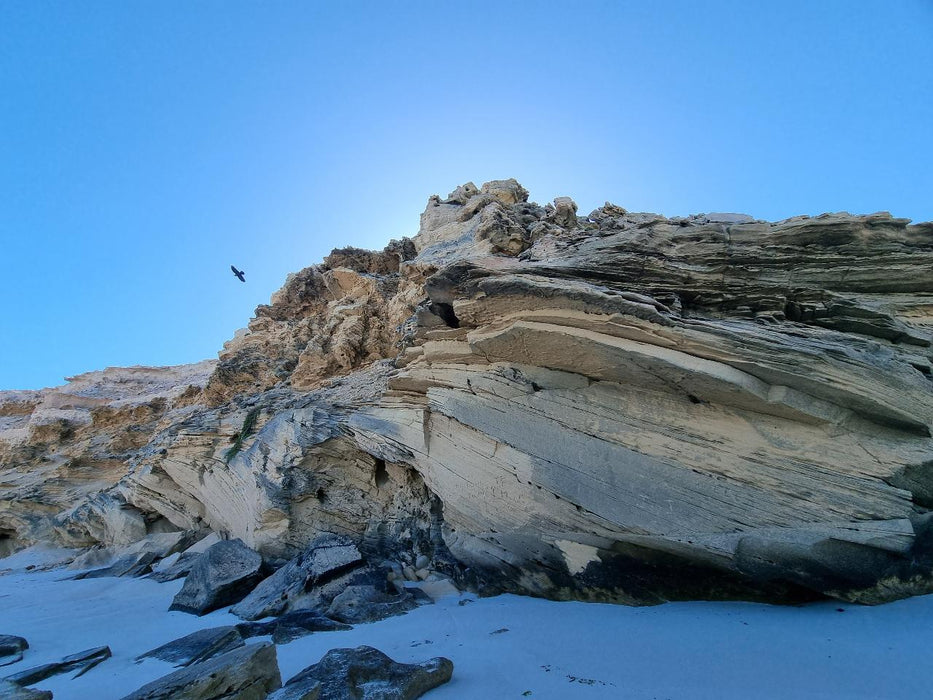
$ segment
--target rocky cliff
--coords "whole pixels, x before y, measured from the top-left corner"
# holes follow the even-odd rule
[[[428,562],[467,585],[561,597],[640,602],[689,597],[797,598],[820,594],[873,603],[933,589],[933,438],[933,350],[933,223],[915,224],[886,214],[797,217],[773,224],[730,213],[668,218],[607,204],[583,217],[567,196],[540,207],[517,182],[511,180],[459,187],[445,199],[430,198],[417,235],[376,252],[347,248],[296,274],[223,349],[217,362],[176,368],[112,370],[83,376],[56,390],[0,393],[0,545],[8,551],[41,539],[76,545],[123,543],[157,530],[207,528],[242,540],[275,561],[291,557],[321,531],[350,535],[369,556]]]

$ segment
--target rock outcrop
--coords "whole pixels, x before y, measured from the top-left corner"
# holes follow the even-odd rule
[[[127,696],[122,700],[225,700],[229,699],[260,700],[281,686],[281,679],[277,661],[275,644],[267,642],[245,646],[205,661],[188,666],[154,681]]]
[[[271,700],[313,700],[317,698],[333,700],[415,700],[430,690],[450,681],[453,671],[453,664],[448,658],[436,657],[420,664],[399,664],[377,649],[367,646],[361,646],[354,649],[346,648],[332,649],[317,663],[305,669],[285,683],[282,688],[270,696]]]
[[[174,598],[170,609],[200,615],[238,602],[248,594],[262,578],[263,561],[260,555],[247,547],[239,540],[220,541],[203,553],[193,565],[182,588]]]
[[[173,528],[153,510],[143,512],[129,505],[117,492],[109,489],[126,475],[127,463],[163,427],[198,409],[194,404],[217,363],[207,361],[192,365],[161,368],[111,368],[70,378],[67,385],[39,391],[0,391],[0,556],[37,541],[53,541],[69,546],[82,547],[100,543],[120,545],[133,543],[147,534]]]
[[[320,597],[320,587],[340,578],[340,591],[346,584],[345,577],[365,564],[359,551],[350,539],[330,534],[324,534],[315,538],[304,551],[261,582],[245,598],[232,608],[233,613],[246,620],[256,620],[271,616],[278,616],[293,608],[313,608]]]
[[[124,543],[157,529],[210,530],[240,539],[275,564],[297,556],[321,531],[346,535],[368,559],[389,558],[412,578],[447,575],[460,587],[637,603],[689,597],[796,598],[824,594],[868,603],[933,590],[933,384],[933,223],[915,224],[887,215],[828,214],[769,223],[734,213],[668,218],[607,204],[582,217],[569,196],[540,207],[515,180],[502,180],[429,199],[418,235],[377,252],[346,248],[288,278],[285,285],[225,347],[217,363],[170,370],[118,370],[138,377],[126,394],[89,404],[79,387],[0,394],[0,544],[10,549],[47,538],[69,544]],[[107,372],[83,381],[103,387]]]

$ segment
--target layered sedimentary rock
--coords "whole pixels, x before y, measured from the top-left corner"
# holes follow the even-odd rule
[[[430,198],[418,235],[377,253],[347,248],[296,274],[224,349],[209,379],[180,381],[158,411],[140,418],[138,433],[90,421],[67,436],[42,417],[39,393],[2,394],[0,445],[0,530],[18,544],[49,538],[109,542],[137,538],[157,522],[184,529],[208,528],[243,541],[274,560],[295,556],[321,531],[349,535],[365,554],[427,559],[469,583],[547,595],[639,602],[686,596],[782,596],[811,591],[871,602],[930,589],[933,486],[931,347],[933,320],[933,227],[886,215],[797,217],[772,224],[732,213],[669,218],[608,204],[582,217],[568,196],[539,207],[517,181],[460,186],[445,199]],[[67,460],[91,459],[99,461],[63,493],[52,486]],[[120,453],[111,443],[128,432],[135,440]],[[26,510],[21,481],[37,489]]]
[[[70,546],[84,546],[102,542],[126,545],[165,525],[155,512],[144,513],[128,505],[111,487],[127,475],[127,462],[163,427],[198,409],[193,405],[217,364],[211,360],[192,365],[161,368],[111,368],[70,378],[65,386],[37,391],[0,391],[0,556],[21,545],[39,541],[53,541]]]

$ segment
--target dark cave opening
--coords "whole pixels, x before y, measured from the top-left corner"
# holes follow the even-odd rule
[[[448,303],[431,303],[428,308],[432,313],[441,318],[448,327],[453,328],[460,328],[460,323],[454,312],[452,305]]]
[[[374,480],[377,488],[382,488],[390,480],[386,469],[386,462],[382,459],[376,458],[374,468]]]

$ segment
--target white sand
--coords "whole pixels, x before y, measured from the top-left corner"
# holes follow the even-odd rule
[[[933,595],[870,608],[832,602],[790,608],[742,603],[678,603],[646,608],[555,602],[512,596],[481,599],[451,597],[403,616],[341,632],[317,633],[277,648],[284,681],[334,647],[375,646],[398,661],[413,662],[441,655],[454,660],[454,680],[425,696],[430,699],[553,698],[722,699],[737,698],[916,698],[930,696],[930,684],[925,672],[933,642]],[[95,646],[109,644],[114,656],[78,679],[58,675],[33,686],[53,691],[56,700],[117,699],[174,669],[161,661],[132,662],[136,655],[197,629],[239,622],[225,610],[200,617],[166,610],[183,581],[161,584],[144,579],[60,580],[73,570],[25,571],[24,566],[56,558],[56,552],[32,550],[0,560],[0,634],[24,635],[31,645],[23,661],[0,669],[0,677]]]

